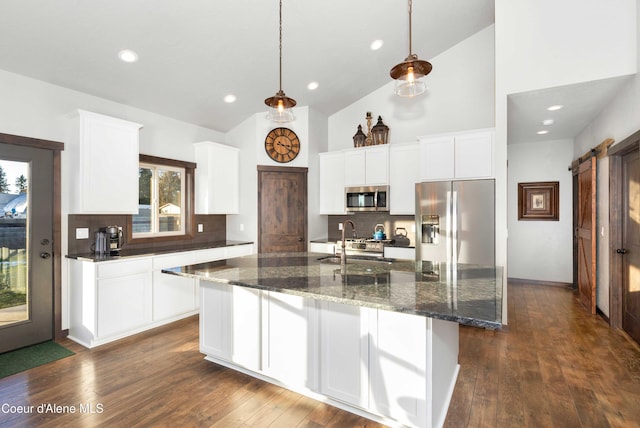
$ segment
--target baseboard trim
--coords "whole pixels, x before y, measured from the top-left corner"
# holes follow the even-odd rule
[[[570,283],[549,281],[544,281],[528,279],[514,278],[508,278],[508,283],[514,285],[528,285],[543,286],[547,286],[565,288],[572,288],[574,284]]]

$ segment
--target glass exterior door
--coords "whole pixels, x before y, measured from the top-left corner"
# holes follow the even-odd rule
[[[48,340],[53,337],[53,269],[52,240],[53,156],[50,150],[14,145],[0,144],[0,353]]]

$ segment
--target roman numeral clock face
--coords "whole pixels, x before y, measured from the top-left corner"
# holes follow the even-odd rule
[[[270,158],[280,163],[286,163],[291,161],[296,158],[300,150],[300,142],[296,134],[291,130],[287,128],[275,128],[268,133],[265,142],[265,149]]]

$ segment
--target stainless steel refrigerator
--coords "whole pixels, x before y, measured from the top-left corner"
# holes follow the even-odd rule
[[[421,261],[479,264],[493,266],[495,262],[495,180],[468,180],[416,183],[416,260]]]

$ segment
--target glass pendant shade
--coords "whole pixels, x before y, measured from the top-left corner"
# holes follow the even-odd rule
[[[426,91],[426,85],[423,78],[430,73],[432,69],[432,65],[426,61],[418,59],[417,55],[412,53],[412,1],[409,0],[409,54],[405,60],[393,67],[390,71],[390,76],[396,81],[394,90],[395,94],[401,97],[413,97],[421,94]]]
[[[268,107],[268,111],[266,117],[269,120],[278,123],[284,123],[296,120],[292,110],[292,108],[297,104],[295,100],[286,96],[282,90],[279,90],[275,96],[265,99],[265,103]]]
[[[430,73],[432,69],[432,65],[428,61],[419,60],[415,54],[412,54],[401,63],[393,67],[390,72],[391,77],[396,81],[394,91],[396,95],[403,97],[413,97],[421,94],[426,91],[426,85],[423,78]]]

